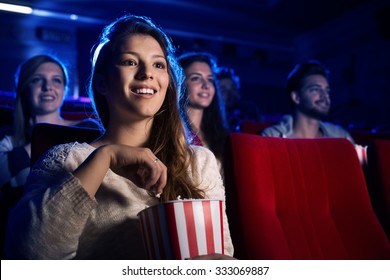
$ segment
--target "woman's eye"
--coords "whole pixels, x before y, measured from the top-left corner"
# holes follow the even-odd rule
[[[53,78],[53,83],[55,83],[60,85],[64,84],[63,83],[62,79],[58,78],[54,79]]]
[[[43,79],[39,77],[35,77],[31,79],[30,82],[32,84],[37,84],[41,82],[42,80]]]
[[[167,66],[163,63],[155,63],[155,67],[159,69],[165,69],[166,67]]]
[[[200,80],[200,77],[196,76],[194,76],[190,78],[190,81],[195,82]]]
[[[121,62],[120,65],[127,66],[132,66],[136,65],[135,61],[131,60],[125,60]]]

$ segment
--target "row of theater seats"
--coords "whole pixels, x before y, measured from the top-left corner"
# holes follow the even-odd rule
[[[372,166],[374,171],[369,178],[374,188],[371,200],[362,167],[352,144],[344,139],[329,138],[319,139],[289,139],[266,137],[245,133],[231,133],[227,152],[228,158],[225,165],[227,209],[235,251],[235,256],[240,259],[390,259],[389,224],[384,223],[390,219],[390,178],[386,169],[390,163],[390,141],[378,141],[373,154]],[[79,128],[57,126],[48,124],[37,124],[33,130],[32,163],[49,147],[62,142],[79,141],[90,141],[99,135],[98,131]],[[376,204],[375,212],[372,204]]]
[[[242,133],[235,133],[231,135],[230,152],[230,160],[228,160],[226,176],[227,208],[237,257],[243,259],[390,259],[389,228],[388,222],[390,217],[389,204],[390,179],[386,169],[389,165],[390,153],[390,141],[380,142],[380,146],[385,149],[386,155],[378,150],[377,167],[373,176],[378,181],[378,174],[383,175],[383,181],[375,185],[376,200],[371,199],[363,170],[353,146],[348,140],[339,138],[305,139],[292,139],[265,137]],[[375,212],[373,206],[375,202],[377,207]]]
[[[372,144],[375,139],[383,139],[390,140],[390,132],[374,132],[370,130],[366,130],[352,128],[347,130],[351,135],[357,144],[364,146]],[[250,121],[243,121],[240,125],[240,132],[252,134],[259,134],[266,128],[275,124],[275,121],[266,121],[262,122]]]
[[[385,228],[390,237],[390,173],[385,171],[390,167],[390,143],[390,132],[384,131],[380,132],[367,129],[366,130],[351,128],[348,130],[356,143],[355,147],[364,172],[366,183],[370,192],[370,196],[377,214]],[[262,130],[269,126],[274,124],[276,122],[266,122],[244,121],[241,125],[241,132],[245,133],[258,135]],[[385,215],[382,213],[388,213]]]

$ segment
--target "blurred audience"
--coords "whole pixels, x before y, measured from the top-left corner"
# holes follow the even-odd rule
[[[0,135],[0,178],[2,213],[2,224],[6,221],[8,209],[14,205],[23,193],[23,187],[30,170],[31,142],[31,135],[33,126],[37,123],[43,122],[69,126],[77,126],[95,128],[99,128],[99,124],[96,120],[88,118],[80,121],[72,121],[61,118],[60,112],[66,93],[68,81],[68,71],[64,64],[58,59],[53,56],[45,55],[39,55],[31,58],[20,65],[17,70],[15,76],[16,97],[15,99],[13,125],[11,133],[5,132]]]
[[[281,122],[265,129],[261,133],[262,136],[269,136],[289,138],[310,138],[333,137],[346,138],[354,144],[355,142],[349,133],[341,126],[324,121],[328,116],[331,104],[329,78],[329,70],[322,64],[318,61],[314,60],[310,60],[303,63],[296,65],[289,74],[287,80],[287,94],[292,110],[292,115],[286,115],[282,118]]]
[[[189,52],[181,55],[178,60],[185,73],[185,79],[186,93],[179,100],[181,107],[185,113],[183,117],[189,136],[192,140],[193,144],[201,145],[209,148],[214,154],[221,165],[223,159],[224,147],[229,131],[228,125],[226,121],[224,103],[222,99],[216,79],[215,73],[216,69],[216,58],[209,53],[201,52]]]
[[[236,75],[234,69],[232,68],[222,66],[217,68],[216,72],[216,76],[218,80],[222,98],[225,104],[226,114],[227,121],[229,125],[230,131],[240,131],[240,125],[242,121],[261,121],[261,116],[260,111],[258,107],[255,103],[248,100],[243,99],[241,94],[240,79],[238,75]]]

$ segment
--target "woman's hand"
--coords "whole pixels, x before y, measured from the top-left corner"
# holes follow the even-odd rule
[[[112,150],[111,154],[110,167],[113,171],[119,175],[127,178],[140,187],[151,191],[156,194],[161,194],[164,187],[165,187],[167,179],[167,167],[154,155],[150,149],[144,148],[133,147],[122,145],[110,145]]]
[[[85,190],[93,197],[96,193],[103,179],[109,168],[119,175],[129,179],[139,187],[144,188],[156,194],[161,194],[166,184],[167,178],[167,167],[147,148],[141,148],[115,144],[99,146],[73,173],[80,181]]]

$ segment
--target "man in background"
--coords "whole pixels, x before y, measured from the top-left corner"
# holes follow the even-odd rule
[[[296,65],[287,77],[287,94],[292,107],[292,115],[285,115],[279,123],[263,130],[260,135],[265,136],[281,137],[286,138],[312,138],[331,137],[346,138],[354,144],[354,140],[348,132],[340,126],[322,120],[328,116],[331,104],[329,78],[329,70],[319,62],[315,60],[309,60],[309,61]]]

